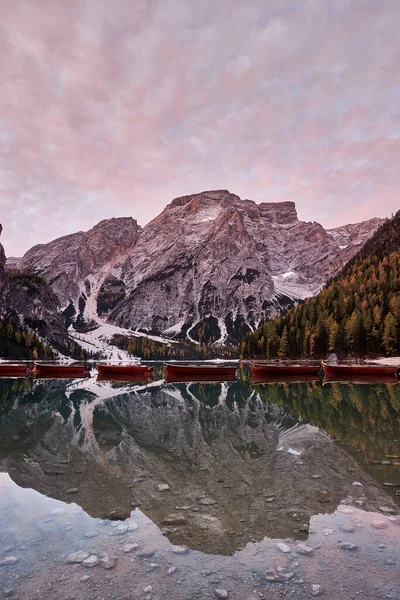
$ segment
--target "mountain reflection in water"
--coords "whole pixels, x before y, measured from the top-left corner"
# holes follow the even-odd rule
[[[323,387],[319,381],[296,383],[250,385],[243,375],[239,381],[223,383],[191,383],[171,384],[161,380],[146,384],[98,382],[94,379],[74,382],[62,381],[0,380],[0,464],[18,485],[32,488],[54,498],[78,504],[93,517],[125,519],[136,506],[159,526],[171,542],[209,553],[231,554],[251,541],[260,541],[265,537],[307,539],[311,515],[334,512],[341,502],[355,503],[366,510],[375,510],[383,504],[396,510],[399,475],[399,438],[400,386],[379,384],[358,386],[334,384]],[[393,485],[388,488],[378,484],[376,479]]]

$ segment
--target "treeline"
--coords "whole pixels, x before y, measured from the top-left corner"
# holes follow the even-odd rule
[[[318,358],[334,351],[343,355],[358,355],[367,353],[392,355],[400,353],[400,210],[393,218],[385,222],[366,245],[344,268],[340,274],[334,278],[314,297],[309,299],[290,310],[286,315],[267,322],[253,333],[246,336],[240,344],[240,352],[243,357],[263,356],[268,358],[277,357],[285,358],[312,357]],[[391,250],[391,254],[386,254],[386,250]]]
[[[210,345],[198,345],[188,342],[181,342],[169,345],[143,337],[133,338],[118,334],[113,336],[112,341],[117,347],[125,350],[128,354],[146,359],[162,360],[165,359],[177,359],[202,360],[216,358],[237,358],[238,353],[237,349],[230,347],[220,347],[216,348]]]
[[[288,385],[276,384],[260,385],[256,386],[257,393],[265,402],[275,404],[283,408],[285,412],[299,416],[303,422],[312,424],[327,432],[330,437],[355,450],[370,460],[381,460],[388,455],[398,455],[399,449],[400,419],[400,394],[397,386],[389,384],[355,385],[344,386],[338,382],[322,386],[319,381],[305,383],[292,383]]]
[[[34,331],[28,328],[16,327],[12,321],[4,320],[0,320],[0,356],[3,358],[35,359],[40,358],[53,358],[53,353],[49,344],[37,336]]]

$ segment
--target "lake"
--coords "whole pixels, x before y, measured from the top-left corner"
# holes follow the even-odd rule
[[[155,380],[150,383],[97,382],[96,378],[70,381],[64,380],[0,379],[0,598],[80,600],[103,600],[227,598],[245,600],[261,598],[312,598],[317,595],[328,599],[371,598],[400,598],[400,384],[357,385],[316,381],[251,384],[246,372],[241,370],[237,381],[225,383],[166,383],[157,367]]]

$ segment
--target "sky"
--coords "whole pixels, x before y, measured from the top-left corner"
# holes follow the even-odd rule
[[[225,189],[256,202],[295,201],[300,220],[318,221],[328,228],[377,216],[389,216],[399,208],[400,170],[400,2],[393,0],[93,0],[0,0],[0,222],[4,226],[1,240],[8,256],[19,256],[32,246],[78,230],[88,230],[104,217],[133,216],[142,226],[157,215],[174,197],[212,189]]]

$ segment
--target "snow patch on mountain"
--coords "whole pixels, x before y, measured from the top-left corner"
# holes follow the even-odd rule
[[[112,337],[115,335],[122,335],[131,338],[145,337],[151,340],[162,343],[170,346],[176,342],[160,336],[156,336],[120,327],[107,323],[103,323],[99,322],[97,328],[87,332],[77,332],[71,324],[68,331],[70,338],[81,346],[85,350],[94,354],[98,354],[104,359],[116,361],[123,360],[131,360],[132,356],[125,351],[112,344]]]
[[[180,333],[185,323],[185,319],[182,319],[174,325],[171,326],[163,331],[163,334],[168,336],[171,335],[175,335]]]

